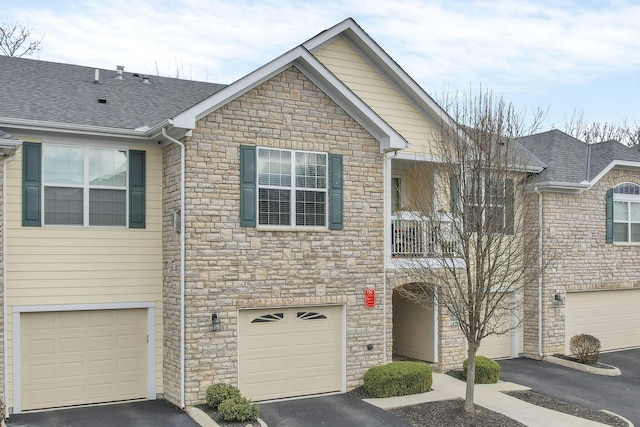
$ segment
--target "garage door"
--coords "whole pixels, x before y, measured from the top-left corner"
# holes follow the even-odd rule
[[[21,313],[20,323],[22,410],[37,409],[142,398],[147,397],[147,311],[143,308],[122,310],[72,311],[62,312]]]
[[[478,354],[487,357],[495,359],[502,358],[516,357],[519,350],[516,350],[514,356],[513,343],[515,332],[516,331],[512,330],[502,335],[490,335],[484,338],[481,343]],[[502,327],[497,330],[504,330],[510,328],[513,324],[513,313],[503,313],[500,320]],[[513,296],[507,296],[509,304],[513,304]]]
[[[570,293],[566,294],[565,321],[566,352],[569,353],[569,342],[572,336],[584,333],[597,337],[601,342],[601,350],[609,350],[640,346],[640,289],[633,290],[598,291]]]
[[[342,339],[342,306],[322,306],[317,307],[282,308],[239,311],[239,387],[243,394],[255,400],[262,400],[307,395],[342,390],[342,369],[343,353]]]

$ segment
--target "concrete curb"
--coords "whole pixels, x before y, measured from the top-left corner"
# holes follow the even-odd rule
[[[610,366],[610,368],[600,368],[583,364],[565,359],[552,356],[545,356],[543,360],[566,367],[589,373],[598,375],[607,376],[620,376],[621,372],[618,368],[610,365],[602,364],[603,365]]]
[[[187,412],[190,417],[197,423],[202,427],[220,427],[220,425],[210,417],[203,411],[196,407],[191,407]],[[261,419],[259,418],[257,422],[262,427],[268,427],[266,423]],[[253,423],[248,422],[247,425],[251,425]]]
[[[628,427],[634,427],[634,424],[630,421],[624,417],[620,415],[610,411],[604,409],[599,411],[616,417],[617,417],[627,423]]]

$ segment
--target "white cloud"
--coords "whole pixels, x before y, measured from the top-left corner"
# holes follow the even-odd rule
[[[505,92],[544,90],[551,85],[582,85],[618,72],[629,72],[640,67],[640,6],[633,2],[614,0],[604,3],[575,0],[533,2],[526,4],[509,0],[441,1],[417,0],[328,0],[323,2],[288,0],[273,1],[179,0],[171,2],[156,0],[113,0],[106,2],[64,0],[40,5],[27,5],[16,1],[8,6],[8,16],[29,23],[37,34],[46,33],[41,59],[115,69],[115,65],[125,65],[127,71],[183,77],[222,83],[229,83],[351,15],[424,89],[440,88],[445,81],[451,86],[464,87],[476,83]]]

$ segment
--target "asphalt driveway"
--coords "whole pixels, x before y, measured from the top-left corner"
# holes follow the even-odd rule
[[[7,427],[116,427],[199,427],[199,425],[184,412],[175,406],[163,400],[137,402],[67,409],[13,415],[7,422]]]
[[[636,425],[640,425],[640,349],[627,350],[601,354],[598,361],[620,368],[622,376],[610,377],[591,374],[564,367],[547,362],[521,358],[499,361],[501,368],[501,379],[531,387],[533,391],[556,398],[597,410],[605,409],[623,416],[628,419]]]
[[[333,427],[338,426],[361,427],[410,427],[410,424],[386,411],[369,404],[348,394],[333,395],[260,404],[261,409],[260,416],[270,427]]]

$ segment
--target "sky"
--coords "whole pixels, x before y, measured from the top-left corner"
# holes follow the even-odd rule
[[[348,17],[352,18],[437,102],[456,93],[475,93],[482,88],[512,103],[520,114],[529,120],[537,108],[547,112],[542,130],[565,127],[572,118],[580,116],[587,122],[640,124],[640,0],[552,0],[524,1],[494,0],[330,0],[316,1],[294,0],[262,1],[228,0],[3,0],[3,23],[21,22],[32,29],[32,36],[42,39],[42,50],[32,57],[43,60],[110,69],[122,64],[126,71],[229,84]]]

